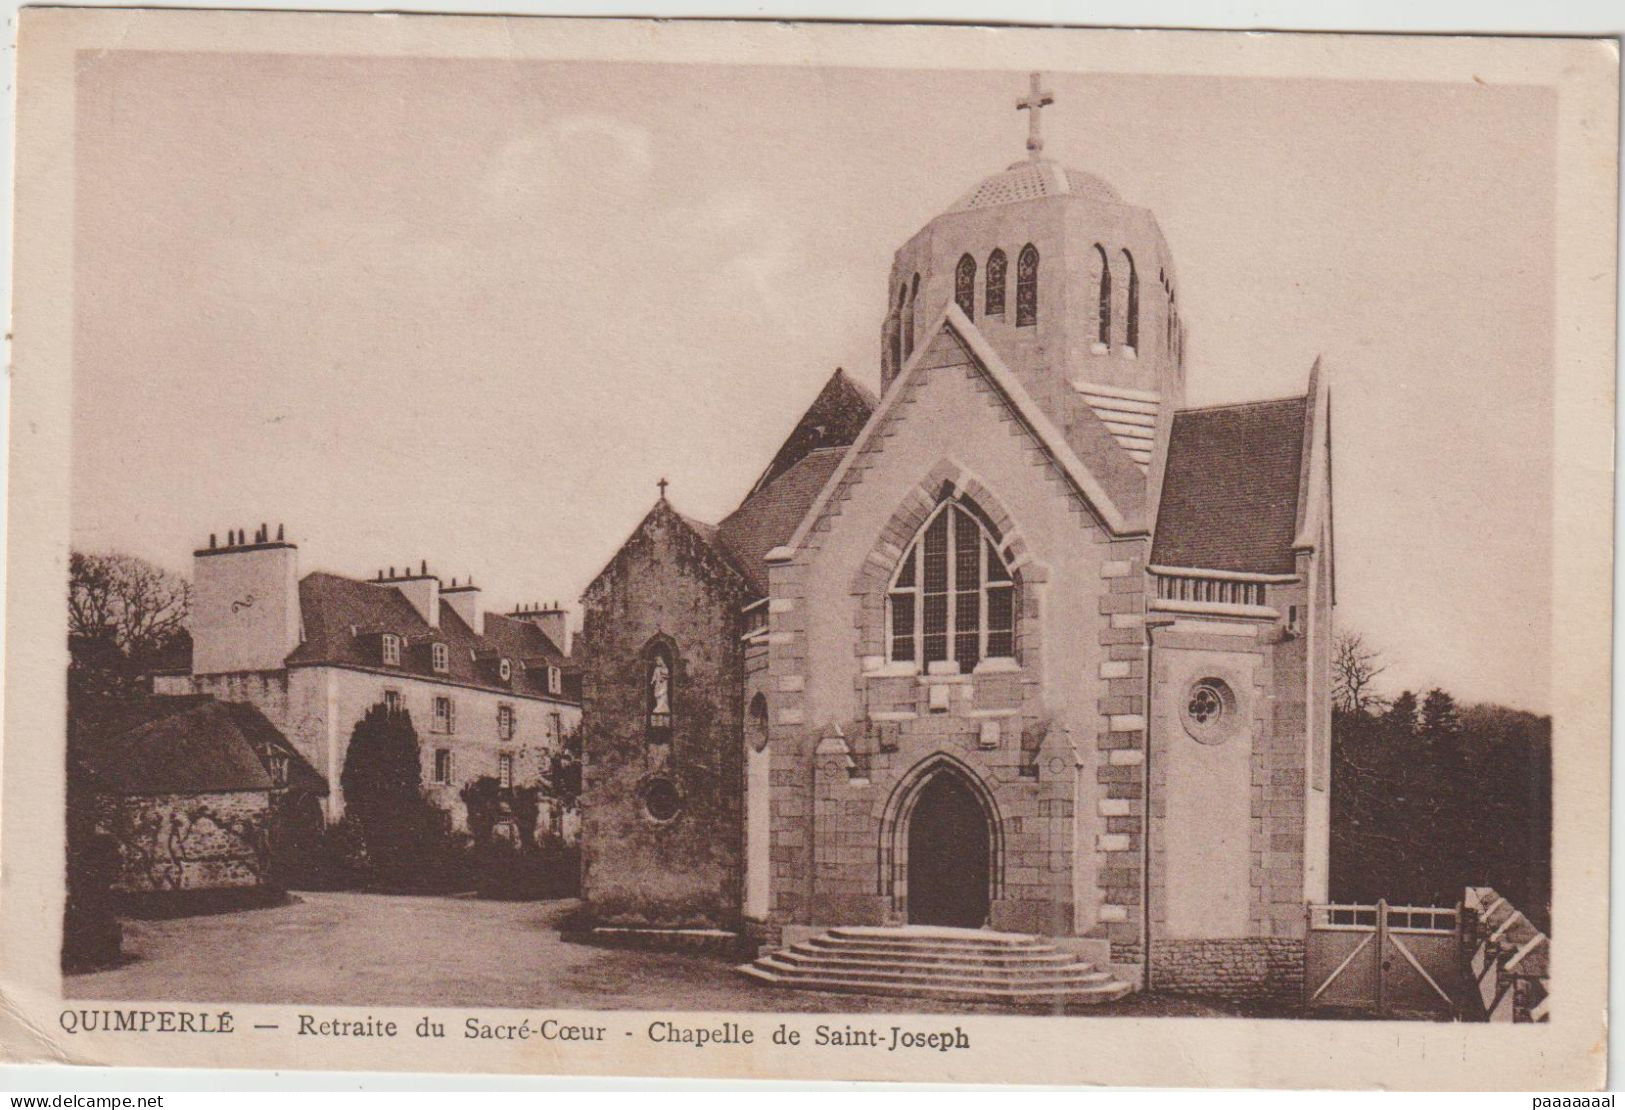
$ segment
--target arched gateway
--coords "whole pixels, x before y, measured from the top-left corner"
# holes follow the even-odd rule
[[[891,819],[882,827],[882,887],[891,894],[893,907],[908,923],[976,928],[986,925],[998,885],[1001,836],[992,798],[974,773],[949,757],[937,756],[909,776],[894,795]]]

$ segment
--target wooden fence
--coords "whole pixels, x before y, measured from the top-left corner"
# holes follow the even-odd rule
[[[1388,1016],[1462,1017],[1460,989],[1463,941],[1461,908],[1391,906],[1381,901],[1374,905],[1314,904],[1308,905],[1305,956],[1305,1008],[1312,1010],[1344,1010]]]
[[[1474,1016],[1492,1022],[1546,1022],[1551,1017],[1548,984],[1549,938],[1504,898],[1491,888],[1469,888],[1466,893],[1468,955],[1467,968],[1473,983],[1473,1000],[1478,1011]]]

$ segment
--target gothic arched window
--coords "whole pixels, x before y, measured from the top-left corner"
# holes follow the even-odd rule
[[[1038,304],[1038,277],[1039,255],[1037,250],[1030,242],[1019,252],[1017,267],[1017,296],[1016,323],[1018,327],[1036,325]]]
[[[888,658],[895,662],[930,664],[954,659],[961,673],[970,673],[983,658],[1014,658],[1015,582],[986,528],[964,506],[944,501],[903,555],[888,594]]]
[[[889,348],[891,367],[893,373],[901,367],[902,359],[902,315],[907,293],[907,286],[903,285],[899,290],[897,305],[891,316],[891,326],[889,330]]]
[[[670,739],[673,719],[672,702],[673,669],[670,653],[665,646],[656,646],[649,654],[645,677],[645,694],[648,740],[652,743],[663,743]]]
[[[1006,277],[1007,259],[1002,249],[995,249],[988,257],[986,272],[985,316],[1003,316],[1005,309]]]
[[[903,353],[905,358],[912,354],[914,346],[914,330],[919,284],[919,274],[915,273],[908,294],[908,301],[903,324]]]
[[[956,267],[955,278],[955,302],[968,318],[975,319],[975,282],[977,265],[972,256],[967,253],[961,257]]]
[[[1095,249],[1097,255],[1100,273],[1099,277],[1097,315],[1098,320],[1097,341],[1101,346],[1110,347],[1112,339],[1112,280],[1109,260],[1103,248],[1097,243]]]
[[[1125,342],[1127,347],[1138,351],[1139,343],[1139,283],[1134,259],[1128,250],[1124,249],[1122,253],[1128,266],[1127,307],[1125,329]]]

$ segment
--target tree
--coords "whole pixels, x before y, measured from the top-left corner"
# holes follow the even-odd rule
[[[507,793],[507,804],[517,826],[519,843],[528,847],[534,845],[536,830],[541,808],[541,789],[538,785],[512,787]]]
[[[107,638],[127,657],[133,658],[154,653],[169,645],[184,628],[191,601],[190,584],[181,577],[137,557],[120,553],[91,554],[74,551],[70,556],[69,609],[69,634],[89,640]]]
[[[97,554],[74,552],[70,554],[68,602],[71,689],[83,694],[128,694],[139,682],[143,666],[186,635],[185,624],[190,608],[190,585],[185,579],[137,557],[116,552]]]
[[[1331,897],[1338,901],[1452,905],[1466,886],[1492,886],[1544,929],[1549,922],[1551,806],[1550,720],[1498,706],[1461,707],[1449,693],[1435,687],[1420,700],[1410,691],[1399,694],[1383,714],[1336,712],[1333,725],[1331,811]]]
[[[1421,732],[1433,743],[1446,743],[1461,732],[1461,721],[1455,700],[1448,692],[1436,687],[1428,692],[1423,701],[1421,709]]]
[[[1379,708],[1381,703],[1372,688],[1374,682],[1387,668],[1378,664],[1380,652],[1366,645],[1361,634],[1356,632],[1342,632],[1337,635],[1334,647],[1333,666],[1333,696],[1336,707],[1347,713],[1365,713]]]
[[[561,737],[558,749],[549,753],[542,771],[542,796],[556,802],[562,812],[575,811],[582,793],[582,760],[584,748],[584,739],[581,728],[577,725]]]
[[[463,785],[459,793],[466,809],[466,826],[471,837],[476,844],[483,844],[490,839],[496,823],[501,814],[503,792],[498,779],[493,776],[481,776]]]
[[[425,865],[439,811],[423,796],[418,739],[408,711],[380,703],[368,709],[352,733],[340,780],[347,812],[359,826],[369,862],[380,877],[391,883],[409,882]]]
[[[1418,702],[1415,693],[1409,690],[1405,690],[1393,700],[1383,715],[1386,724],[1394,735],[1400,737],[1414,736],[1418,726]]]

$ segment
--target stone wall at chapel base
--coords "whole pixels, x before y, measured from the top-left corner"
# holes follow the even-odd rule
[[[1283,1004],[1298,1004],[1303,998],[1304,940],[1281,937],[1244,937],[1220,939],[1152,941],[1151,989],[1159,992],[1194,995],[1240,1003],[1265,1002]]]

